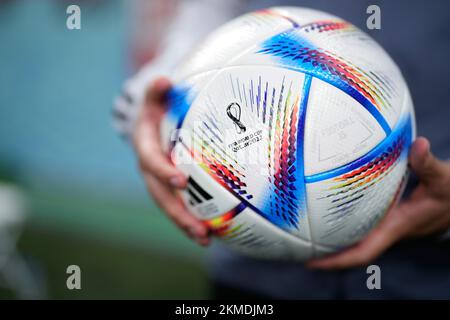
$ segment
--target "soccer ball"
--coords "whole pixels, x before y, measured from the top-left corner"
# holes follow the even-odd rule
[[[181,192],[181,197],[190,211],[204,222],[218,238],[239,252],[253,257],[290,260],[305,260],[335,252],[357,242],[375,226],[401,195],[407,175],[407,153],[416,133],[413,106],[407,86],[397,66],[383,49],[366,34],[348,22],[324,12],[294,7],[276,7],[246,14],[231,21],[209,35],[201,46],[195,50],[178,69],[174,79],[174,89],[169,93],[170,106],[161,128],[162,141],[173,161],[188,177],[188,187]]]

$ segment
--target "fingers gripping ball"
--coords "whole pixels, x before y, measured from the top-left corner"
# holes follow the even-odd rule
[[[296,7],[278,7],[250,13],[233,20],[210,34],[202,45],[196,49],[174,75],[174,87],[170,94],[171,106],[165,117],[161,130],[162,141],[177,167],[189,177],[187,188],[181,193],[187,208],[207,225],[220,239],[239,252],[260,258],[305,260],[335,252],[357,242],[376,225],[401,192],[406,179],[408,151],[415,134],[413,107],[408,89],[399,69],[385,51],[367,35],[349,23],[327,13]]]

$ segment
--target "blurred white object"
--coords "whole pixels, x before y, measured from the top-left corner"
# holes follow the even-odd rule
[[[25,218],[26,214],[26,201],[22,191],[18,188],[12,185],[4,184],[0,184],[0,229],[17,226],[22,224]]]
[[[26,218],[27,207],[27,202],[23,193],[19,188],[12,185],[0,183],[0,276],[6,287],[12,290],[20,299],[39,299],[44,298],[43,290],[37,283],[35,278],[23,258],[17,250],[16,243],[21,231]]]

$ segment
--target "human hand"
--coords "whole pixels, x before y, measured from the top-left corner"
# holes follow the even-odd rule
[[[326,269],[339,269],[367,265],[395,243],[404,238],[424,236],[435,234],[448,230],[450,226],[450,163],[439,160],[430,152],[430,142],[426,139],[421,137],[416,139],[411,148],[409,158],[410,167],[418,177],[420,182],[409,198],[398,206],[391,209],[376,228],[371,231],[365,238],[355,245],[338,253],[326,257],[314,259],[308,262],[306,266],[311,268]]]
[[[181,199],[177,194],[176,190],[186,187],[187,181],[186,176],[173,165],[168,156],[164,153],[160,144],[160,123],[165,113],[167,102],[166,96],[168,91],[171,87],[169,80],[165,78],[157,78],[148,89],[144,105],[138,117],[136,125],[133,134],[133,142],[137,155],[141,172],[144,178],[147,188],[154,200],[173,222],[191,238],[196,240],[201,245],[208,245],[210,241],[207,228],[201,221],[188,212]]]

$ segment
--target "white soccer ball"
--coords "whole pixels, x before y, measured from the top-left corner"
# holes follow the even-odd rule
[[[180,193],[189,210],[208,225],[219,238],[237,251],[255,257],[274,259],[304,260],[334,252],[355,243],[375,226],[399,197],[406,179],[408,150],[415,135],[413,106],[408,89],[399,69],[386,52],[369,36],[348,22],[324,12],[297,7],[276,7],[246,14],[231,21],[209,35],[202,45],[194,51],[174,76],[175,85],[170,95],[171,106],[162,124],[162,139],[174,162],[189,178],[188,188]]]

